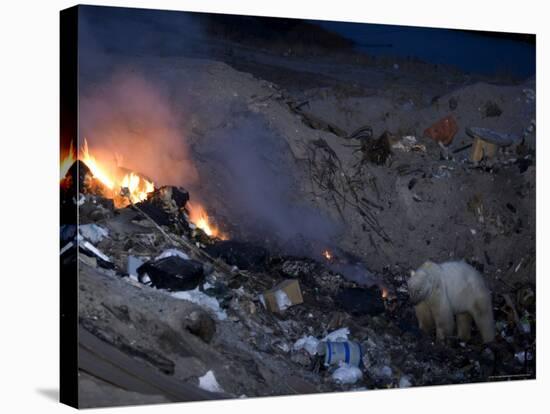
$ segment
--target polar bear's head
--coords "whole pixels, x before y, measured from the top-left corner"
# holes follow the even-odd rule
[[[411,270],[411,275],[407,282],[410,299],[414,306],[416,305],[429,297],[434,287],[433,273],[430,270],[429,264],[432,262],[428,262],[415,271]]]

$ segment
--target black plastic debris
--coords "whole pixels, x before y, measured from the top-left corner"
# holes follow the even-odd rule
[[[164,186],[157,189],[149,195],[147,199],[136,204],[138,208],[150,217],[160,226],[167,226],[179,233],[190,230],[184,215],[184,208],[189,199],[189,193],[181,187],[168,186]]]
[[[246,242],[230,240],[224,240],[208,245],[205,249],[207,253],[213,257],[223,259],[229,266],[236,266],[240,269],[245,270],[249,270],[260,271],[266,268],[269,256],[268,251],[264,248],[255,244]]]
[[[336,298],[336,303],[345,311],[353,315],[369,315],[373,316],[383,313],[385,309],[384,303],[382,297],[382,292],[377,286],[367,288],[343,288],[338,294]]]
[[[150,285],[159,289],[166,289],[172,291],[182,291],[195,289],[198,285],[204,281],[204,271],[201,263],[194,260],[185,260],[178,256],[171,256],[157,260],[149,261],[137,268],[138,278],[140,282]]]
[[[162,204],[156,202],[151,200],[146,200],[136,204],[137,207],[146,214],[157,224],[161,226],[170,226],[174,224],[174,215],[167,211],[163,208]]]
[[[180,187],[167,186],[165,187],[161,187],[160,191],[165,191],[166,193],[176,205],[178,208],[183,208],[190,198],[188,192],[184,188]]]

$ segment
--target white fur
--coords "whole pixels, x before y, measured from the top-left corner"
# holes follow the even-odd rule
[[[454,334],[455,328],[455,316],[458,327],[458,336],[465,341],[470,339],[472,318],[480,332],[484,342],[492,342],[495,333],[491,294],[484,281],[482,275],[471,266],[463,261],[437,264],[427,261],[416,272],[411,270],[411,276],[408,282],[409,295],[414,305],[420,328],[430,334],[435,326],[437,340],[442,340]]]

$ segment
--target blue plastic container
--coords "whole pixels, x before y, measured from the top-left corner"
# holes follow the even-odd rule
[[[333,342],[328,341],[319,343],[318,352],[326,357],[324,361],[325,366],[335,365],[339,365],[340,362],[345,363],[351,366],[359,367],[362,363],[362,359],[363,355],[361,347],[357,342],[348,341],[342,342]]]

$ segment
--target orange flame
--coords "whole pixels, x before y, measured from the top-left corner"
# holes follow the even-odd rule
[[[189,213],[189,220],[198,228],[204,231],[204,233],[211,237],[219,238],[224,240],[228,237],[220,231],[217,226],[211,223],[210,219],[206,211],[202,205],[195,203],[187,202],[187,206]]]
[[[115,186],[114,178],[113,180],[111,177],[113,175],[106,171],[95,158],[89,152],[88,144],[85,138],[84,143],[80,154],[79,159],[83,161],[90,170],[94,177],[97,179],[110,190],[114,190]]]
[[[85,138],[84,142],[77,159],[82,161],[88,168],[95,179],[99,181],[105,188],[104,196],[112,199],[116,208],[123,208],[127,206],[131,203],[135,203],[147,199],[148,194],[155,190],[154,183],[146,179],[137,173],[128,171],[118,166],[123,162],[120,157],[115,154],[111,163],[104,159],[100,161],[92,153]],[[197,203],[188,203],[189,217],[190,221],[198,228],[202,229],[208,236],[218,238],[224,240],[227,238],[211,220],[203,206]],[[71,142],[69,153],[61,162],[61,174],[63,178],[71,166],[77,158]]]
[[[143,200],[147,199],[147,194],[154,191],[154,184],[132,172],[125,175],[121,181],[120,187],[128,189],[128,196],[132,203],[136,203]]]
[[[153,192],[155,188],[153,183],[140,176],[139,174],[133,172],[127,173],[121,177],[120,170],[118,164],[121,160],[116,156],[117,160],[114,164],[100,163],[95,157],[90,154],[89,147],[85,138],[84,143],[79,157],[86,165],[90,170],[94,177],[100,181],[104,186],[111,190],[111,196],[112,197],[116,208],[121,208],[125,207],[131,203],[136,203],[146,199],[148,193]]]
[[[329,250],[325,250],[322,254],[325,258],[325,259],[331,261],[333,257],[330,251]]]
[[[133,172],[125,172],[119,167],[120,161],[120,157],[110,163],[105,160],[100,161],[91,153],[86,138],[77,157],[71,140],[69,152],[61,161],[60,172],[62,181],[69,169],[78,157],[89,169],[94,178],[100,182],[107,189],[105,196],[113,199],[116,208],[122,208],[127,206],[131,203],[135,203],[147,199],[147,194],[155,190],[154,183]]]

